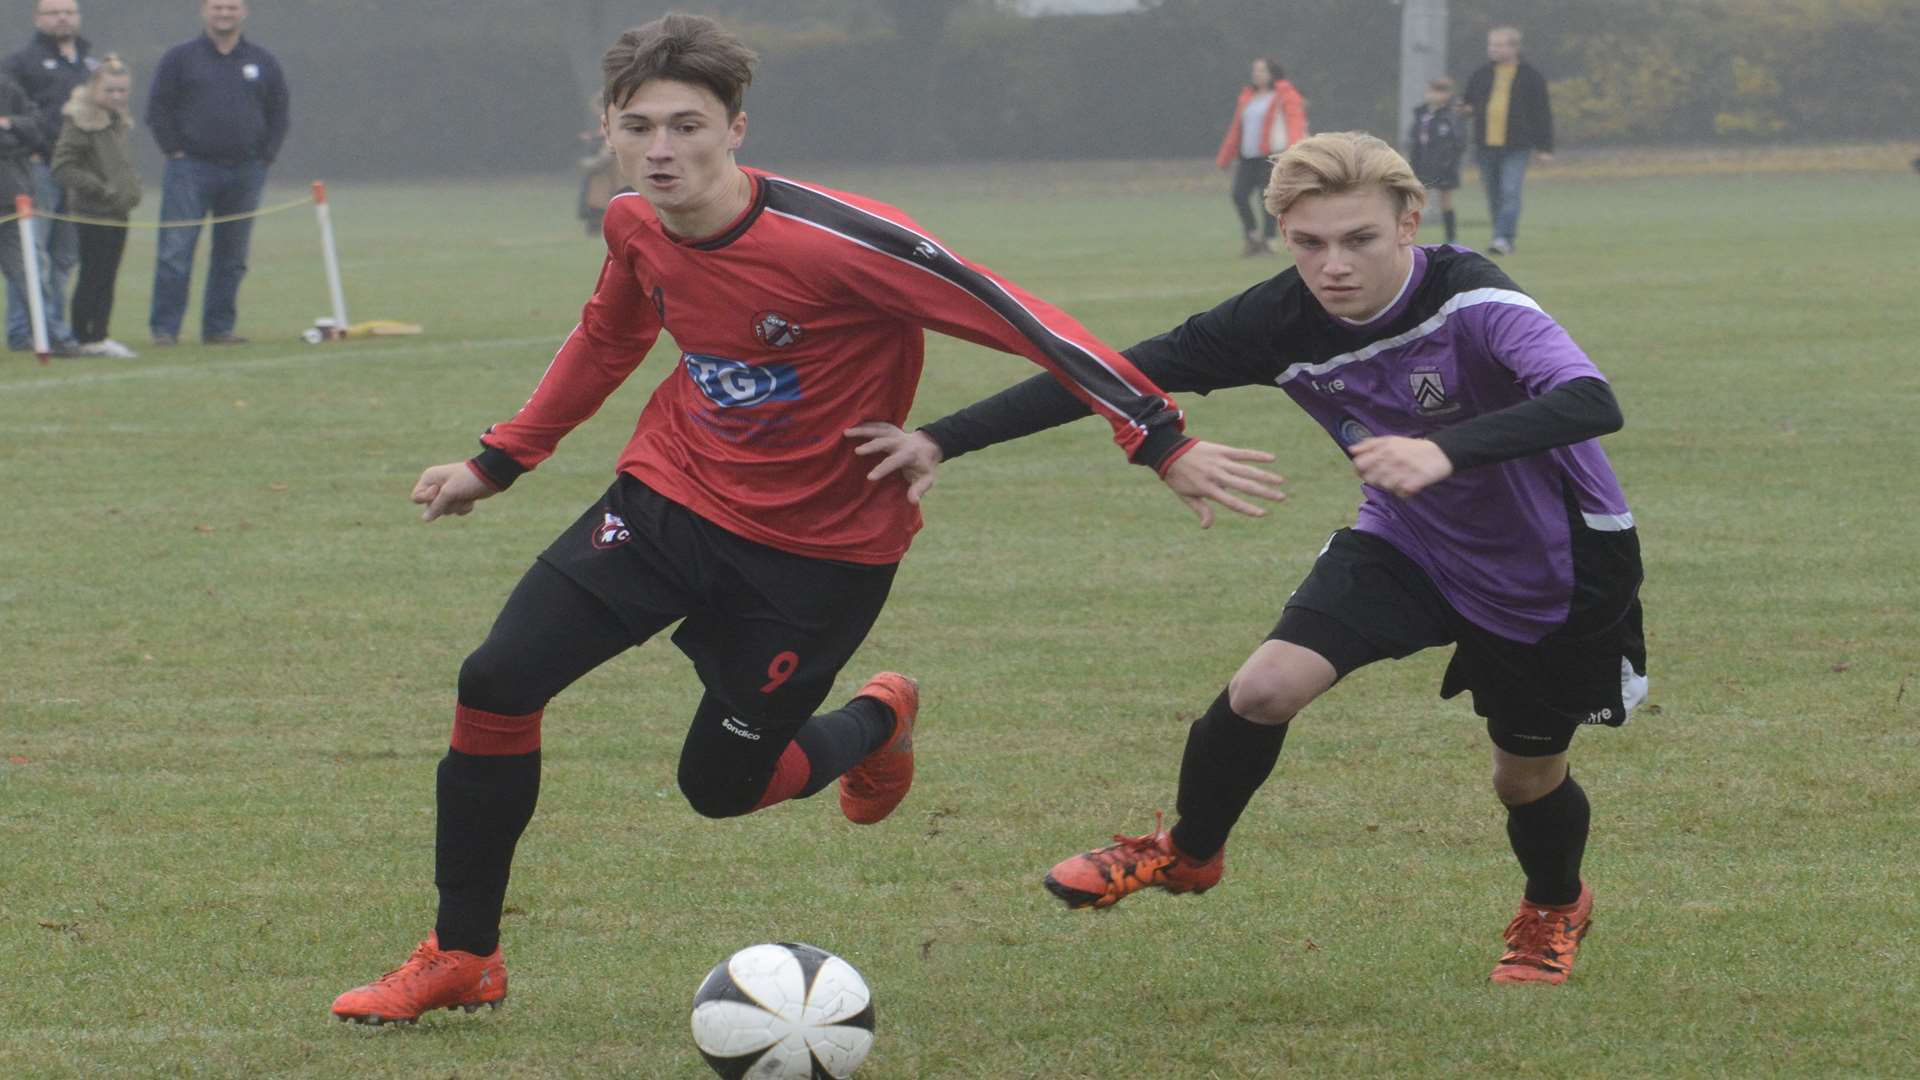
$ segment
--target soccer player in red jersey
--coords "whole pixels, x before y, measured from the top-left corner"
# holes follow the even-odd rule
[[[432,1009],[497,1005],[507,993],[498,930],[514,847],[534,811],[540,775],[540,720],[547,701],[585,673],[680,620],[673,637],[705,684],[681,754],[678,785],[698,814],[731,817],[816,793],[838,777],[842,812],[859,825],[885,819],[911,787],[918,686],[906,676],[883,671],[840,709],[814,714],[876,618],[921,516],[891,485],[871,484],[845,433],[862,422],[902,423],[914,398],[927,328],[1033,359],[1110,424],[1131,461],[1152,467],[1206,525],[1214,503],[1254,517],[1264,512],[1245,497],[1280,499],[1279,478],[1256,466],[1272,456],[1188,439],[1178,409],[1152,382],[1064,313],[951,252],[894,207],[737,165],[754,53],[705,18],[672,14],[623,35],[605,58],[605,126],[623,178],[635,191],[613,199],[604,222],[609,253],[581,319],[518,414],[488,431],[475,458],[425,469],[411,495],[427,519],[464,514],[549,456],[636,368],[664,328],[681,350],[680,365],[645,406],[611,487],[526,571],[482,645],[461,666],[451,746],[437,773],[436,883],[440,898],[435,930],[400,968],[335,1000],[333,1015],[360,1022],[410,1022]]]

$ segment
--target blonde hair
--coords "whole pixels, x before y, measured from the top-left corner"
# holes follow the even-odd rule
[[[96,84],[105,77],[114,76],[131,76],[131,69],[117,53],[109,53],[100,59],[98,64],[89,76],[89,84]]]
[[[1264,197],[1267,212],[1279,218],[1300,198],[1313,195],[1337,195],[1376,186],[1395,204],[1396,217],[1425,207],[1425,188],[1404,158],[1386,142],[1366,132],[1351,131],[1316,134],[1296,143],[1274,158],[1274,166]]]

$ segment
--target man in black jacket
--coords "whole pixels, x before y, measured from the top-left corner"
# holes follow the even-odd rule
[[[1465,104],[1475,117],[1477,154],[1493,226],[1489,253],[1506,255],[1514,250],[1521,204],[1521,189],[1530,158],[1537,151],[1542,162],[1551,160],[1553,145],[1552,121],[1547,82],[1538,70],[1520,58],[1521,32],[1514,27],[1496,27],[1488,33],[1488,63],[1471,75],[1465,93]]]
[[[52,178],[50,167],[53,146],[62,125],[61,111],[76,86],[86,81],[99,62],[90,55],[90,43],[80,35],[81,15],[76,0],[38,0],[35,9],[35,34],[28,44],[6,58],[0,69],[26,92],[39,119],[40,143],[32,147],[29,168],[32,184],[27,190],[39,211],[59,213],[65,210],[64,191]],[[34,231],[49,341],[57,347],[73,345],[66,312],[67,283],[77,263],[77,235],[72,224],[38,217]],[[25,295],[9,286],[6,326],[8,346],[16,351],[29,347],[29,315]]]

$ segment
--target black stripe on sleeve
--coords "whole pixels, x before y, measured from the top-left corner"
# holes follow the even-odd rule
[[[1171,425],[1177,430],[1182,415],[1172,402],[1158,395],[1141,392],[1087,348],[1056,333],[991,278],[970,267],[931,238],[892,221],[791,181],[768,178],[768,210],[822,229],[937,276],[977,299],[1035,345],[1060,371],[1113,412],[1126,418],[1152,441],[1157,429]],[[1165,444],[1169,449],[1185,440],[1173,438]]]

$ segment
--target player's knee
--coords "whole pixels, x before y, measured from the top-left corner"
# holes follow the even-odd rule
[[[459,703],[468,707],[502,715],[520,715],[535,712],[545,708],[546,700],[536,700],[525,691],[524,682],[493,656],[484,645],[464,659],[459,672],[457,690]]]
[[[746,793],[740,784],[730,779],[699,775],[683,767],[677,779],[680,791],[692,809],[701,816],[712,819],[719,819],[741,816],[750,813],[757,801],[757,793]]]
[[[1230,683],[1228,689],[1229,705],[1234,713],[1256,723],[1278,725],[1290,722],[1316,695],[1279,672],[1258,669],[1238,673]]]
[[[1500,802],[1507,806],[1522,806],[1539,800],[1549,794],[1564,781],[1566,774],[1564,760],[1557,756],[1550,758],[1496,764],[1492,779],[1493,789]]]

